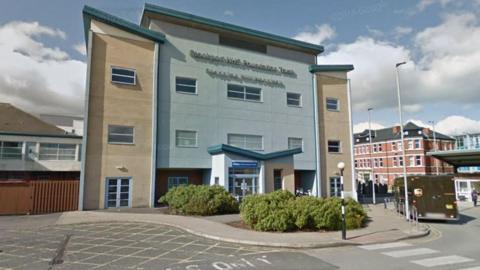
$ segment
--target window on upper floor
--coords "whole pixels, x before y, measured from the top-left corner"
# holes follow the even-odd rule
[[[118,67],[113,67],[112,65],[111,70],[111,79],[112,83],[135,85],[136,83],[136,73],[135,69],[126,68]]]
[[[414,147],[415,145],[415,149],[419,149],[421,147],[421,143],[419,139],[417,139],[413,142],[415,143]]]
[[[378,143],[378,151],[381,152],[383,151],[382,147],[384,146],[380,143],[379,145]]]
[[[422,164],[422,157],[420,156],[415,156],[415,166],[421,166]]]
[[[398,157],[399,163],[398,161],[399,166],[403,166],[403,157]]]
[[[108,143],[111,144],[133,144],[134,142],[134,127],[130,126],[114,125],[109,125],[108,128]]]
[[[9,159],[16,160],[21,160],[22,158],[22,151],[23,143],[21,142],[1,141],[0,142],[0,159],[4,159],[5,160]]]
[[[301,94],[295,93],[287,93],[287,105],[289,106],[293,106],[300,107],[302,104],[301,98]]]
[[[196,147],[198,146],[197,137],[197,131],[185,130],[176,130],[175,135],[176,146],[179,147]]]
[[[393,157],[392,160],[392,165],[393,167],[397,167],[398,165],[397,157]]]
[[[230,84],[228,84],[227,89],[227,94],[228,98],[237,99],[248,101],[252,101],[261,102],[262,100],[262,93],[261,88],[252,87],[240,85]]]
[[[288,149],[290,149],[301,148],[303,151],[303,140],[304,139],[300,138],[289,137],[288,140]]]
[[[396,142],[392,142],[391,144],[392,146],[392,150],[395,151],[397,150],[397,146]]]
[[[68,144],[48,143],[40,143],[39,156],[39,160],[75,160],[76,155],[76,145],[74,144]]]
[[[409,162],[408,166],[413,167],[411,166],[415,166],[415,157],[414,156],[410,156],[409,158]]]
[[[246,149],[253,150],[263,150],[263,136],[256,135],[236,134],[228,134],[227,137],[228,144],[234,146]]]
[[[176,92],[180,93],[195,94],[197,93],[197,80],[192,78],[181,77],[177,77],[176,76],[175,81]]]
[[[328,152],[331,153],[340,153],[341,151],[341,145],[340,141],[336,140],[329,140],[328,143]]]
[[[384,165],[383,158],[380,158],[379,161],[379,167],[383,167]]]
[[[413,149],[413,140],[409,140],[408,143],[408,149]]]
[[[330,111],[339,111],[339,100],[335,98],[326,97],[326,109]]]

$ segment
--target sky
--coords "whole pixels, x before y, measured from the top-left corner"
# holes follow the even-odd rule
[[[216,0],[147,0],[150,3],[250,28],[323,45],[326,51],[318,56],[318,64],[353,64],[356,69],[348,74],[351,79],[353,118],[356,133],[368,127],[367,108],[373,108],[371,118],[374,128],[388,127],[399,123],[395,76],[395,63],[407,61],[399,70],[404,116],[404,120],[410,120],[422,126],[431,126],[429,121],[434,121],[436,130],[452,135],[466,133],[480,132],[480,64],[480,0],[350,0],[325,1],[301,0],[291,1],[269,0]],[[8,102],[37,115],[42,113],[76,115],[82,115],[86,72],[85,44],[81,11],[84,5],[90,5],[138,24],[145,1],[123,0],[70,1],[51,0],[47,1],[25,0],[0,2],[0,102]]]

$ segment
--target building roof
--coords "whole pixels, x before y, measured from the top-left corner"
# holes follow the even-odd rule
[[[290,38],[285,37],[247,28],[240,26],[203,17],[179,11],[158,6],[153,4],[145,3],[142,20],[147,12],[172,18],[185,21],[190,24],[198,24],[217,29],[221,31],[227,31],[250,36],[273,42],[280,43],[305,50],[318,54],[322,53],[324,50],[323,46],[309,43]]]
[[[480,166],[480,149],[464,149],[462,150],[438,151],[427,152],[426,155],[434,157],[455,167],[461,167]]]
[[[226,152],[236,154],[247,157],[259,160],[266,160],[283,157],[301,153],[303,152],[301,148],[297,148],[267,153],[261,153],[229,145],[223,144],[218,144],[220,145],[209,146],[208,151],[211,155],[218,154]]]
[[[400,126],[395,126],[371,131],[372,137],[372,142],[381,142],[391,140],[401,140]],[[425,139],[433,139],[433,133],[430,129],[418,126],[412,122],[408,122],[404,127],[405,134],[404,135],[405,138],[412,137],[421,137]],[[369,130],[367,129],[362,132],[354,134],[355,144],[367,143],[369,135]],[[435,131],[435,138],[439,140],[447,140],[454,141],[455,139],[451,137]],[[428,130],[428,134],[424,131]],[[396,132],[394,130],[396,127]]]
[[[159,32],[150,30],[141,26],[118,17],[107,13],[89,6],[85,5],[83,9],[83,16],[85,36],[86,44],[88,44],[88,32],[90,28],[90,23],[92,19],[99,21],[118,28],[125,31],[160,43],[164,43],[165,39],[165,35]]]
[[[61,115],[41,114],[40,113],[39,117],[41,120],[54,125],[57,126],[73,126],[74,121],[83,121],[83,117],[73,116]]]
[[[354,66],[349,64],[344,64],[346,65],[312,65],[309,67],[309,71],[312,73],[321,72],[348,72],[354,70]]]
[[[54,125],[47,123],[32,115],[15,107],[10,104],[6,103],[0,103],[0,135],[18,135],[37,136],[60,137],[78,137],[80,136],[66,134],[64,130],[58,128]]]

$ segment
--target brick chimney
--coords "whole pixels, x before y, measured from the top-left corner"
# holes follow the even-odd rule
[[[395,134],[399,133],[400,131],[400,126],[394,126],[392,129],[392,133]]]

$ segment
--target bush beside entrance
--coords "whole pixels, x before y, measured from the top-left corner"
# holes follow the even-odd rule
[[[258,194],[249,196],[244,199],[240,206],[240,214],[243,222],[253,229],[261,231],[277,231],[314,230],[326,230],[328,231],[341,229],[341,199],[337,198],[320,198],[307,196],[303,197],[296,197],[291,193],[287,191],[278,191],[266,194]],[[346,221],[347,229],[353,229],[360,228],[364,223],[366,216],[364,209],[359,203],[352,199],[346,199]]]
[[[171,189],[163,196],[159,199],[159,203],[167,204],[172,214],[191,215],[199,215],[204,216],[234,213],[238,213],[238,202],[223,187],[216,185],[212,186],[202,185],[180,185],[182,186],[175,187]]]

